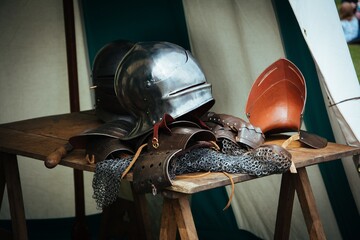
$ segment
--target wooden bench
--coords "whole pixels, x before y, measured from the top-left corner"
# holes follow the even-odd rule
[[[20,181],[16,156],[20,155],[44,161],[49,154],[59,147],[64,145],[70,137],[87,130],[97,127],[100,123],[92,111],[81,112],[45,117],[27,120],[0,125],[0,188],[0,196],[2,200],[4,189],[7,184],[12,222],[13,239],[27,239],[27,232]],[[325,235],[307,174],[306,167],[312,165],[334,160],[353,155],[355,161],[359,161],[360,148],[333,143],[329,143],[327,147],[322,149],[314,149],[302,147],[299,142],[294,142],[287,146],[293,157],[294,162],[298,173],[284,173],[282,177],[278,207],[274,239],[289,239],[291,219],[294,198],[296,190],[311,240],[312,239],[325,239]],[[230,178],[221,173],[212,173],[199,178],[181,178],[173,180],[173,185],[162,192],[164,198],[160,232],[160,239],[175,239],[178,230],[181,239],[194,239],[198,238],[189,202],[189,196],[195,193],[231,184]],[[95,165],[88,164],[85,158],[84,150],[76,149],[65,157],[59,164],[81,171],[95,171]],[[138,216],[142,220],[140,228],[148,239],[152,238],[149,224],[149,217],[146,212],[145,195],[133,194]],[[232,180],[236,183],[252,180],[256,178],[245,174],[231,174]],[[285,138],[281,136],[267,141],[268,143],[281,145]],[[125,180],[132,181],[132,175],[128,174]],[[47,169],[44,165],[44,171],[52,171]]]

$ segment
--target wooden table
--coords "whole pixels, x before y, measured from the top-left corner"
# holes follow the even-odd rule
[[[70,137],[89,129],[93,129],[101,124],[92,111],[82,112],[52,116],[16,122],[0,125],[0,188],[0,200],[2,198],[5,187],[7,185],[13,229],[13,239],[27,239],[27,232],[20,181],[16,156],[20,155],[44,161],[48,155],[60,146],[64,145]],[[322,149],[314,149],[303,147],[297,141],[287,146],[292,155],[297,170],[295,174],[288,172],[283,174],[282,178],[278,208],[274,239],[289,239],[291,219],[294,198],[296,190],[305,219],[308,231],[311,239],[325,239],[325,235],[317,209],[307,173],[306,167],[312,165],[334,160],[348,156],[354,156],[354,160],[359,161],[360,148],[357,148],[339,144],[329,143],[327,147]],[[179,232],[181,239],[198,239],[197,234],[189,203],[189,196],[195,193],[231,184],[230,179],[221,173],[212,173],[200,178],[187,178],[175,179],[172,186],[162,192],[164,199],[160,231],[160,239],[175,239],[177,230]],[[62,160],[59,164],[83,171],[95,172],[95,166],[87,163],[85,159],[84,150],[74,150]],[[134,194],[139,216],[145,213],[145,196]],[[236,184],[256,178],[245,174],[231,174],[232,178]],[[143,218],[144,230],[147,237],[152,238],[148,224],[149,219]],[[285,139],[281,137],[276,139],[268,140],[267,143],[280,145]],[[131,173],[126,179],[131,181]],[[51,171],[44,166],[44,170]]]
[[[317,209],[314,197],[307,174],[306,167],[312,165],[334,160],[348,156],[353,156],[355,161],[359,159],[360,148],[356,148],[334,143],[328,143],[328,147],[321,149],[314,149],[302,147],[299,142],[294,142],[287,147],[292,156],[298,173],[293,173],[287,172],[282,175],[275,230],[274,239],[289,239],[294,196],[296,191],[298,196],[306,224],[310,239],[326,239],[322,224]],[[207,190],[218,187],[230,185],[231,183],[228,177],[221,173],[212,173],[200,178],[188,178],[174,181],[173,186],[163,193],[165,197],[164,202],[164,209],[166,213],[162,217],[161,239],[175,239],[174,235],[177,226],[182,239],[196,239],[197,236],[188,201],[188,196],[194,193]],[[258,178],[243,174],[230,174],[235,183],[238,183]],[[267,143],[280,145],[287,139],[283,137],[265,142]],[[175,216],[176,221],[167,218],[167,216]]]

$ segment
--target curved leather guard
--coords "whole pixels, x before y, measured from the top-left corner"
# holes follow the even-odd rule
[[[199,146],[204,146],[208,147],[208,145],[198,144],[202,142],[216,141],[215,135],[209,130],[193,127],[175,125],[175,126],[171,128],[171,133],[167,134],[163,132],[159,132],[159,145],[157,149],[152,146],[152,139],[149,135],[148,144],[148,151],[140,155],[134,166],[133,173],[133,182],[134,190],[139,193],[146,193],[151,192],[155,195],[159,190],[172,185],[171,179],[169,175],[168,168],[170,160],[177,155],[184,153],[184,150],[189,150]]]
[[[77,135],[73,136],[69,139],[70,144],[75,148],[81,148],[79,149],[85,148],[86,145],[89,139],[96,137],[108,137],[112,138],[121,139],[128,134],[133,127],[133,124],[131,118],[126,116],[123,116],[122,118],[114,121],[105,123],[101,125],[94,129],[89,130]]]
[[[299,131],[299,137],[300,135],[299,141],[306,145],[316,149],[318,148],[322,148],[326,147],[328,142],[326,138],[321,137],[313,133],[310,133],[306,131],[302,130]]]
[[[129,155],[134,154],[133,147],[130,141],[126,142],[119,140],[128,133],[132,126],[131,118],[124,116],[122,118],[114,121],[105,123],[101,125],[94,129],[89,130],[74,136],[69,139],[69,143],[76,149],[86,149],[86,153],[89,157],[88,161],[91,163],[96,163],[102,161],[106,159],[113,154],[112,158],[124,156],[124,154]]]
[[[86,145],[86,154],[88,154],[90,159],[91,159],[96,163],[104,160],[109,158],[111,155],[111,158],[120,158],[124,156],[122,155],[133,155],[134,153],[133,149],[128,146],[119,140],[120,139],[110,137],[102,136],[92,136],[94,137],[89,137],[87,142]]]
[[[225,138],[235,143],[239,143],[244,144],[252,148],[256,148],[265,142],[265,137],[260,128],[256,127],[242,119],[231,115],[223,114],[217,114],[213,112],[208,112],[202,120],[207,124],[214,133],[217,139]]]
[[[303,75],[296,65],[287,59],[283,58],[280,58],[265,69],[254,82],[250,91],[249,94],[246,106],[246,114],[251,124],[261,128],[264,134],[273,133],[291,132],[299,130],[301,126],[303,113],[305,106],[307,95],[306,83]]]
[[[151,138],[148,139],[148,146],[151,146],[151,150],[158,150],[181,149],[185,149],[190,147],[195,144],[199,141],[216,141],[216,137],[212,131],[194,127],[182,126],[176,126],[171,129],[171,134],[160,134],[158,139],[159,143],[159,147],[156,149],[152,145]]]

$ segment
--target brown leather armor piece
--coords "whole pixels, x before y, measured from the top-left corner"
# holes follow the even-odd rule
[[[263,71],[253,84],[247,102],[246,109],[246,113],[249,120],[254,126],[260,127],[263,133],[276,133],[297,131],[301,128],[302,116],[304,110],[306,99],[306,85],[304,77],[298,68],[290,61],[282,58],[272,64]]]
[[[86,149],[86,153],[88,156],[90,163],[96,163],[103,160],[107,159],[111,154],[113,158],[122,156],[122,154],[130,155],[134,154],[133,143],[129,141],[120,141],[123,136],[128,134],[132,127],[131,121],[127,117],[123,117],[125,118],[105,123],[94,129],[89,130],[80,134],[73,136],[69,139],[69,143],[76,149]]]
[[[153,148],[151,135],[148,139],[148,147],[147,151],[140,155],[134,166],[133,173],[133,184],[135,192],[144,193],[152,192],[154,195],[159,190],[172,185],[171,179],[169,175],[168,168],[170,160],[179,155],[196,147],[210,146],[207,144],[202,144],[207,142],[216,141],[216,137],[211,131],[195,127],[183,126],[179,126],[179,124],[172,124],[171,130],[170,134],[162,132],[159,133],[159,144],[158,148]]]
[[[265,138],[260,128],[256,127],[242,119],[241,118],[226,114],[219,114],[212,112],[208,112],[202,119],[210,129],[215,135],[218,140],[225,138],[235,143],[243,144],[251,148],[256,148],[260,146],[264,142]]]
[[[313,148],[321,148],[326,147],[328,142],[327,139],[312,133],[307,132],[302,130],[300,130],[299,133],[299,141],[304,144]]]
[[[286,59],[279,59],[263,71],[253,84],[247,101],[246,110],[246,115],[251,123],[261,128],[264,134],[268,134],[290,132],[296,132],[299,136],[299,141],[313,148],[321,148],[327,146],[327,140],[315,134],[306,132],[301,130],[302,119],[306,101],[307,92],[305,79],[299,69],[293,63]]]
[[[70,144],[75,148],[85,148],[87,142],[89,137],[109,137],[114,138],[121,139],[129,133],[133,127],[133,124],[130,117],[125,116],[121,119],[110,122],[105,123],[94,129],[89,130],[79,134],[71,137],[69,140]]]
[[[87,156],[92,164],[102,161],[106,159],[110,159],[123,158],[124,156],[133,155],[134,153],[133,149],[128,146],[123,142],[116,138],[109,137],[105,136],[89,137],[85,147]]]

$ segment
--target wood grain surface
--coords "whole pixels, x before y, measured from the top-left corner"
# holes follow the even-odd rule
[[[0,151],[12,154],[24,156],[44,161],[48,155],[58,148],[67,143],[69,138],[75,135],[98,127],[101,123],[92,111],[72,113],[32,119],[0,125]],[[300,168],[349,156],[360,154],[360,148],[339,144],[329,142],[325,148],[315,149],[302,145],[299,141],[294,141],[286,148],[292,154],[292,159],[295,164],[296,168]],[[188,194],[231,184],[230,179],[222,173],[211,173],[205,176],[197,177],[197,174],[187,174],[187,179],[179,176],[173,181],[173,185],[167,190]],[[88,163],[85,158],[85,150],[81,149],[75,149],[68,154],[59,164],[76,169],[95,172],[95,165]],[[235,183],[246,181],[257,178],[246,174],[229,174]],[[280,145],[289,137],[284,135],[278,135],[266,140],[265,144],[275,144]],[[130,181],[132,180],[132,173],[125,178]]]

